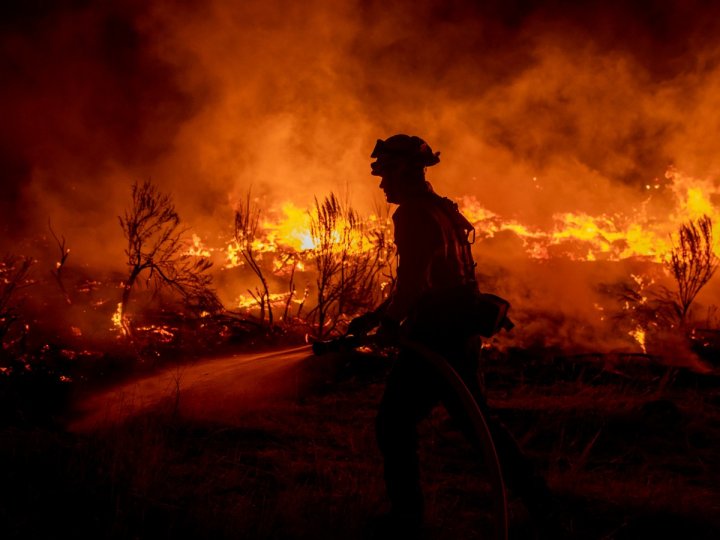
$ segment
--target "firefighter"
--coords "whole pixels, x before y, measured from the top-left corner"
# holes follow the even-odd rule
[[[501,424],[490,415],[477,376],[481,340],[458,323],[464,311],[463,300],[476,291],[475,270],[468,237],[472,227],[460,213],[455,203],[436,194],[425,178],[425,168],[439,164],[439,152],[433,152],[429,145],[419,137],[399,134],[377,142],[372,154],[371,174],[381,178],[380,186],[389,202],[399,205],[393,215],[395,242],[399,259],[396,284],[390,298],[377,309],[352,320],[347,332],[360,336],[377,327],[377,339],[391,344],[401,332],[411,340],[419,342],[445,357],[462,378],[486,417],[497,449],[506,483],[515,493],[523,498],[530,510],[541,505],[548,492],[544,481],[538,477],[513,438]],[[401,348],[388,378],[376,421],[377,441],[384,459],[384,476],[391,507],[390,513],[377,526],[392,534],[420,532],[424,507],[419,474],[417,424],[429,415],[437,404],[442,403],[470,439],[474,436],[458,398],[441,383],[436,373],[410,351]]]

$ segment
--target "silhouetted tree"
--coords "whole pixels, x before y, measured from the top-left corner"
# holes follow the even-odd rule
[[[679,242],[673,246],[668,266],[678,286],[675,305],[681,324],[684,324],[691,305],[696,296],[712,277],[718,266],[718,259],[713,250],[713,233],[712,220],[706,215],[699,219],[682,224],[679,230]]]
[[[52,228],[50,220],[48,220],[48,227],[52,236],[56,243],[60,253],[60,257],[51,272],[63,295],[67,304],[71,304],[72,303],[69,295],[64,285],[63,278],[63,269],[70,252],[69,248],[66,248],[66,241],[64,236],[58,237]]]
[[[272,327],[274,323],[273,314],[268,284],[258,260],[254,246],[258,230],[258,226],[261,213],[259,208],[252,204],[250,189],[248,191],[245,201],[235,214],[234,232],[236,241],[243,257],[249,267],[258,278],[261,284],[261,288],[256,288],[254,292],[248,289],[249,293],[258,304],[260,309],[260,321],[264,322],[266,309],[268,317],[268,324]]]
[[[290,320],[289,308],[296,293],[295,274],[299,262],[299,258],[297,254],[291,254],[285,259],[284,263],[288,263],[291,264],[291,269],[288,281],[288,294],[285,303],[282,317],[283,323],[288,323]]]
[[[379,289],[378,280],[381,271],[389,262],[385,259],[387,244],[386,234],[380,233],[374,237],[366,231],[364,224],[355,210],[347,204],[343,203],[332,193],[321,202],[315,199],[315,208],[310,220],[310,230],[314,245],[311,254],[317,270],[316,286],[317,290],[317,301],[315,307],[308,313],[309,317],[317,323],[317,333],[319,338],[333,330],[341,316],[370,308],[377,302]]]
[[[146,283],[155,287],[156,292],[163,288],[168,288],[179,294],[190,307],[215,312],[222,307],[212,287],[212,276],[207,272],[213,264],[208,259],[189,254],[190,243],[185,237],[186,229],[179,228],[180,220],[170,195],[162,193],[149,180],[139,184],[135,182],[132,188],[132,206],[118,219],[127,242],[125,252],[129,269],[128,277],[124,283],[119,313],[124,330],[129,334],[131,329],[126,317],[127,306],[133,289],[141,274],[146,273]]]

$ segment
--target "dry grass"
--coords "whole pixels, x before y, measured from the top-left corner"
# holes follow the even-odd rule
[[[93,435],[77,436],[46,429],[4,430],[0,457],[4,463],[0,529],[2,538],[60,537],[131,538],[365,539],[370,518],[386,509],[380,458],[374,439],[374,415],[383,389],[382,370],[349,377],[313,396],[242,416],[232,425],[186,420],[170,411],[150,413]],[[720,388],[711,386],[700,393],[690,384],[620,384],[612,376],[593,386],[581,380],[537,385],[527,376],[523,383],[488,388],[491,404],[549,478],[550,484],[573,512],[577,538],[704,538],[718,537],[720,511]],[[428,506],[428,538],[488,538],[490,500],[480,464],[441,408],[423,426],[421,459]],[[512,538],[533,538],[532,528],[522,504],[511,498]],[[508,363],[487,366],[488,374],[508,369]]]

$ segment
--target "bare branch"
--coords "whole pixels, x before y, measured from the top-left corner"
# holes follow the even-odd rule
[[[712,220],[706,215],[696,221],[692,220],[680,226],[678,243],[673,245],[668,266],[678,286],[677,295],[678,314],[681,322],[684,324],[691,305],[698,293],[712,277],[718,266],[718,258],[713,251],[713,233]]]
[[[244,203],[235,213],[234,229],[235,239],[246,263],[261,282],[262,292],[258,291],[258,297],[253,296],[260,309],[260,319],[262,323],[265,318],[265,308],[267,308],[269,326],[273,327],[274,321],[268,282],[258,261],[254,248],[261,212],[259,208],[252,203],[251,190],[248,189]]]
[[[60,252],[60,259],[55,263],[55,268],[51,270],[51,273],[55,279],[64,297],[67,304],[71,304],[72,303],[69,295],[64,285],[62,277],[62,272],[65,264],[70,252],[69,248],[66,248],[66,241],[63,235],[60,240],[52,228],[50,219],[48,219],[48,228],[57,245]]]
[[[134,183],[132,189],[132,206],[118,219],[127,241],[126,254],[130,271],[124,286],[120,309],[120,317],[126,333],[130,333],[130,327],[126,317],[127,306],[134,286],[140,275],[147,271],[147,284],[155,286],[156,292],[165,287],[179,294],[190,309],[214,312],[222,307],[212,287],[212,277],[207,273],[212,264],[209,260],[189,254],[191,243],[186,237],[187,230],[179,227],[180,219],[169,194],[162,193],[149,181]]]
[[[310,230],[314,245],[312,255],[317,271],[317,304],[307,315],[315,322],[320,337],[332,331],[342,318],[375,306],[381,291],[379,280],[382,276],[381,271],[388,267],[386,233],[377,228],[369,231],[356,211],[346,203],[342,202],[332,193],[321,202],[315,199],[315,207],[310,217]]]
[[[18,320],[18,316],[15,310],[12,306],[13,297],[18,290],[33,284],[28,278],[29,270],[33,263],[32,257],[9,255],[4,256],[0,263],[0,340],[5,337],[14,323]]]

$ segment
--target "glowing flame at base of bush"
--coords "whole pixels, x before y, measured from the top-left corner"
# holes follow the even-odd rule
[[[120,331],[122,335],[127,335],[127,327],[128,321],[127,317],[123,315],[122,310],[122,303],[118,303],[117,308],[111,318],[114,328]]]
[[[643,353],[647,354],[646,343],[646,332],[642,327],[638,326],[635,330],[628,332],[628,333],[640,346]]]

